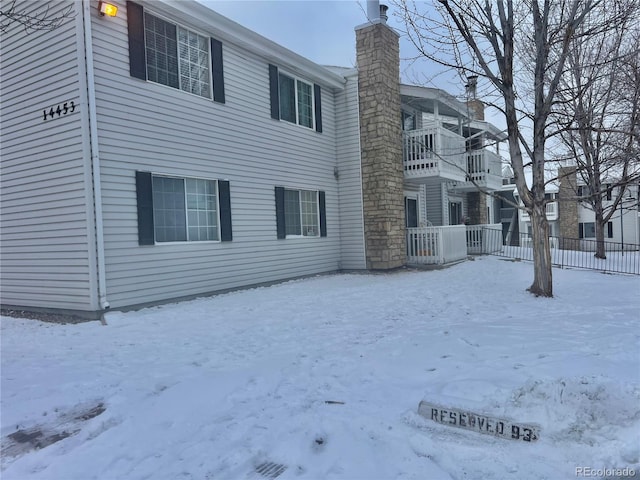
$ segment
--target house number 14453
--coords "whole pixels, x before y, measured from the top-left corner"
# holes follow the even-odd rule
[[[43,111],[43,121],[51,119],[72,113],[76,110],[76,105],[74,101],[70,101],[63,104],[59,104],[55,107],[51,107],[49,110],[45,109]]]

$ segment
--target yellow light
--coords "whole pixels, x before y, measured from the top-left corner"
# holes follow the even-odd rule
[[[118,7],[112,4],[106,2],[100,1],[99,4],[99,10],[101,15],[105,15],[111,17],[115,17],[117,13]]]

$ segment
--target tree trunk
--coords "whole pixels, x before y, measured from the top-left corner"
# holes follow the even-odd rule
[[[596,205],[595,212],[595,223],[596,245],[596,249],[595,258],[606,259],[604,232],[605,223],[603,213],[602,205],[601,201]]]
[[[532,229],[534,276],[533,284],[527,290],[536,296],[553,297],[552,280],[552,267],[549,240],[549,225],[546,217],[545,204],[540,205],[534,205],[530,214]]]

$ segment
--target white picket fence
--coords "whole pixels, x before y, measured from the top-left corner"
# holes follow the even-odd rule
[[[467,258],[466,229],[465,225],[453,226],[427,227],[407,228],[407,259],[409,264],[435,264],[439,265],[454,262]]]
[[[428,227],[407,228],[407,262],[411,265],[421,265],[428,264],[441,265],[462,260],[471,254],[478,254],[491,253],[501,249],[501,235],[486,235],[485,229],[497,230],[501,231],[501,224],[494,224],[490,225],[481,225],[467,226],[463,225]]]
[[[463,225],[430,227],[407,228],[407,265],[443,265],[463,260],[469,255],[488,254],[524,260],[533,260],[531,240],[526,234],[522,234],[515,245],[503,245],[502,224],[464,226]],[[588,269],[614,273],[622,273],[640,275],[640,245],[626,244],[622,245],[614,242],[605,242],[605,249],[607,253],[607,259],[594,258],[595,241],[591,240],[594,245],[587,245],[586,239],[562,239],[550,236],[551,259],[554,267]]]

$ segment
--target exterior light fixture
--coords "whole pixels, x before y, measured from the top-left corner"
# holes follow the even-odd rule
[[[100,13],[100,15],[104,16],[115,17],[117,14],[118,7],[110,3],[100,0],[98,4],[98,8]]]

